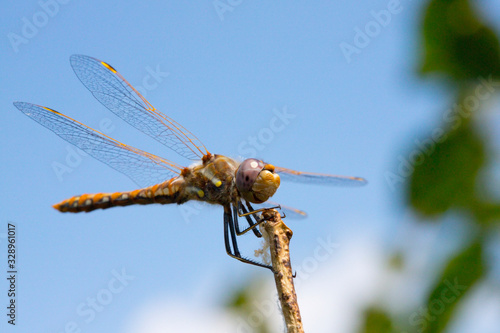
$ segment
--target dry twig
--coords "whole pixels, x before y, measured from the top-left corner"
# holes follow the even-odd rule
[[[266,221],[263,226],[269,238],[272,265],[274,272],[275,281],[288,333],[297,333],[304,332],[298,304],[293,281],[293,274],[290,260],[289,247],[289,243],[293,233],[283,222],[278,211],[273,209],[264,211],[263,216]]]

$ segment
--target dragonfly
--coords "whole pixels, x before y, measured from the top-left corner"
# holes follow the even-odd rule
[[[255,158],[240,160],[209,152],[205,146],[195,135],[171,118],[155,108],[110,64],[92,57],[81,55],[71,55],[70,60],[71,66],[79,79],[98,101],[117,116],[188,160],[197,161],[190,166],[185,167],[166,159],[122,143],[51,108],[24,102],[14,102],[15,107],[29,117],[93,157],[131,178],[140,188],[131,191],[77,195],[57,203],[52,207],[61,212],[79,213],[121,206],[155,204],[181,204],[193,200],[223,206],[224,243],[226,251],[229,256],[243,262],[273,270],[271,266],[242,256],[237,243],[237,238],[251,230],[259,238],[263,236],[257,227],[264,221],[260,213],[266,208],[255,209],[253,205],[275,206],[268,201],[276,192],[280,185],[281,179],[296,182],[310,184],[358,186],[366,184],[366,180],[362,178],[296,171],[291,169],[276,166]],[[244,217],[248,226],[243,229],[239,226],[238,219]],[[302,211],[292,208],[288,209],[298,215],[306,215]]]

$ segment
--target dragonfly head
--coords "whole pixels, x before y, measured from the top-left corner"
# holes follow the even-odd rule
[[[273,196],[280,184],[280,178],[278,174],[274,172],[274,166],[270,164],[266,164],[259,160],[251,158],[241,162],[236,173],[236,186],[243,198],[247,201],[253,203],[262,203],[268,200],[272,196]]]

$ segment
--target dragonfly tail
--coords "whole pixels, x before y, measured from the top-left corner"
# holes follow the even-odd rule
[[[137,204],[143,205],[156,203],[165,204],[182,202],[180,193],[180,189],[184,183],[182,179],[175,177],[163,183],[144,188],[126,192],[84,194],[72,197],[52,206],[60,212],[70,212],[74,213],[83,212],[89,212],[98,209],[105,209],[113,207]]]

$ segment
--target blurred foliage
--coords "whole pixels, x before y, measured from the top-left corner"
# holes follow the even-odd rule
[[[390,332],[396,322],[408,332],[443,332],[448,331],[460,305],[476,284],[487,278],[489,263],[483,249],[487,247],[487,234],[500,225],[500,202],[484,191],[478,175],[488,169],[491,159],[488,138],[478,126],[478,117],[488,105],[485,101],[494,96],[500,74],[500,49],[499,38],[478,14],[470,0],[430,0],[425,10],[421,30],[423,44],[421,75],[437,74],[447,79],[456,90],[456,101],[441,117],[442,123],[429,130],[430,135],[416,146],[410,148],[414,170],[407,185],[408,205],[424,218],[418,222],[425,223],[431,221],[437,223],[451,210],[468,223],[468,233],[461,250],[451,255],[439,270],[435,280],[429,289],[426,302],[407,315],[389,314],[376,307],[370,307],[365,313],[365,324],[360,332]],[[395,252],[394,257],[398,257],[401,253]]]
[[[236,313],[237,316],[244,319],[244,323],[245,327],[239,327],[237,331],[247,332],[249,328],[251,332],[260,333],[270,333],[268,318],[265,313],[265,309],[257,308],[256,304],[258,304],[260,287],[263,282],[257,278],[248,279],[247,283],[243,283],[241,287],[230,293],[225,305],[226,308]]]
[[[423,23],[424,54],[422,72],[427,73],[435,72],[445,74],[454,80],[475,79],[481,76],[485,77],[491,74],[496,78],[500,77],[500,49],[497,36],[493,30],[486,25],[468,0],[433,0],[428,4]]]
[[[428,298],[427,307],[428,321],[421,321],[423,332],[440,332],[444,331],[453,314],[457,305],[463,297],[470,289],[483,275],[485,271],[485,265],[483,261],[483,253],[481,241],[479,239],[463,251],[450,260],[443,272],[437,279],[438,282]]]
[[[421,214],[427,216],[436,216],[442,214],[452,207],[459,207],[470,208],[475,202],[476,179],[479,171],[485,162],[485,150],[483,142],[470,121],[465,121],[456,129],[450,128],[442,135],[442,141],[433,142],[434,150],[420,165],[415,165],[414,171],[409,184],[409,197],[410,205]]]
[[[431,0],[425,12],[422,29],[424,40],[423,73],[435,72],[443,74],[457,83],[457,103],[443,115],[443,123],[440,128],[447,128],[440,140],[433,140],[433,149],[420,165],[416,165],[408,186],[409,205],[416,211],[427,217],[438,217],[454,208],[460,208],[471,226],[469,237],[472,245],[450,258],[428,298],[427,309],[432,309],[431,303],[436,302],[442,298],[452,280],[459,281],[461,292],[453,297],[439,314],[435,314],[427,329],[428,332],[443,332],[452,316],[456,305],[475,282],[482,278],[486,271],[487,262],[483,255],[484,239],[483,234],[489,230],[484,221],[498,221],[500,206],[493,198],[484,198],[476,190],[484,184],[478,183],[478,175],[489,163],[487,137],[482,137],[478,132],[476,120],[484,107],[484,100],[493,96],[493,81],[500,77],[500,47],[499,40],[494,31],[488,27],[468,0]],[[491,88],[490,94],[479,94],[479,89],[486,91]]]
[[[390,333],[395,332],[392,322],[390,318],[386,313],[379,309],[375,308],[370,308],[365,311],[364,317],[365,322],[360,332],[367,333]]]
[[[396,271],[403,269],[405,260],[404,255],[402,252],[399,251],[395,253],[389,258],[389,267]]]
[[[408,193],[410,206],[425,217],[438,217],[453,208],[461,208],[474,217],[470,222],[477,227],[481,226],[481,222],[497,220],[499,216],[500,204],[489,198],[480,197],[477,190],[482,184],[478,184],[478,174],[488,165],[488,152],[486,139],[479,134],[476,120],[484,107],[485,101],[493,96],[500,73],[500,46],[498,38],[492,29],[488,27],[468,0],[432,0],[428,5],[423,19],[422,32],[424,42],[423,73],[435,72],[443,74],[457,83],[457,102],[442,115],[443,123],[437,128],[446,130],[438,138],[434,135],[424,141],[430,142],[423,152],[421,147],[414,148],[426,154],[422,162],[416,165],[409,183]]]

